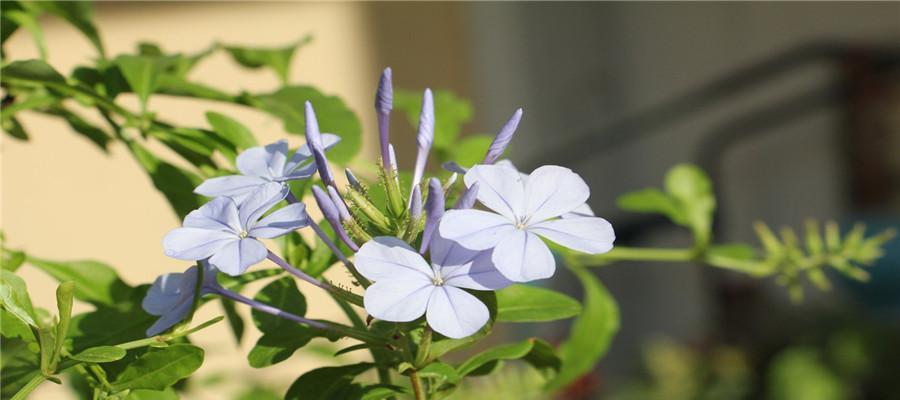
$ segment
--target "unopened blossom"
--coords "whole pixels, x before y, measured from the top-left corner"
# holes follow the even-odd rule
[[[191,312],[197,292],[198,267],[195,265],[180,273],[168,273],[158,276],[142,301],[142,308],[150,314],[159,317],[155,323],[146,331],[147,336],[155,336],[169,329],[185,319]],[[201,263],[204,265],[203,278],[200,289],[200,295],[212,292],[217,284],[215,278],[217,272],[206,263]]]
[[[365,291],[364,302],[366,311],[374,317],[385,321],[402,322],[412,321],[425,314],[428,325],[438,333],[451,338],[461,338],[472,335],[485,325],[489,319],[488,307],[476,297],[463,289],[482,290],[497,290],[512,284],[493,267],[489,253],[469,250],[436,234],[431,239],[429,262],[406,243],[395,237],[377,237],[364,244],[356,255],[356,266],[361,274],[375,283]]]
[[[250,196],[240,205],[229,197],[217,197],[186,216],[183,223],[183,227],[175,229],[166,235],[162,242],[167,256],[184,260],[201,260],[209,258],[209,263],[221,271],[231,275],[238,275],[267,257],[268,249],[257,239],[278,237],[308,225],[310,221],[303,203],[290,204],[264,217],[262,216],[287,195],[288,188],[278,183],[269,183]]]
[[[519,282],[548,278],[554,274],[556,263],[550,250],[541,238],[547,239],[574,250],[590,254],[604,253],[612,249],[614,238],[612,226],[602,218],[587,216],[568,218],[560,218],[584,206],[589,196],[589,188],[580,176],[566,168],[557,166],[542,166],[526,177],[514,169],[503,165],[476,165],[465,174],[465,184],[470,187],[478,182],[477,200],[491,211],[468,209],[451,210],[446,213],[439,227],[442,236],[459,242],[462,246],[474,250],[493,249],[492,260],[500,272],[508,279]]]
[[[316,171],[317,165],[309,145],[305,143],[288,159],[288,144],[284,139],[268,145],[250,148],[240,153],[236,159],[236,166],[241,174],[211,178],[206,180],[194,190],[195,193],[210,197],[229,196],[240,202],[264,185],[271,182],[283,183],[289,181],[310,178]],[[325,149],[331,148],[341,140],[339,136],[331,134],[321,134],[322,144]]]

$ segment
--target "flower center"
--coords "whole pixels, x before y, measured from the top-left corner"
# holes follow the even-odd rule
[[[238,234],[239,237],[243,239],[243,238],[247,238],[249,235],[249,233],[247,231],[243,230]]]
[[[525,229],[527,224],[527,221],[521,221],[516,223],[515,228],[521,230]]]
[[[444,283],[444,279],[440,276],[436,276],[432,278],[432,281],[435,286],[442,286]]]

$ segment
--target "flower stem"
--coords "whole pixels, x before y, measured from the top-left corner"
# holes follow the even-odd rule
[[[247,305],[257,310],[302,324],[308,325],[315,328],[324,329],[328,329],[327,326],[321,323],[298,316],[284,311],[278,308],[262,303],[244,296],[238,293],[227,290],[223,288],[214,288],[214,293],[230,299]]]
[[[267,257],[286,271],[302,280],[312,284],[315,286],[327,291],[337,297],[358,306],[363,307],[363,302],[362,297],[351,292],[326,282],[321,281],[292,266],[270,250]]]
[[[417,400],[423,400],[425,399],[420,379],[416,371],[412,370],[409,375],[409,379],[410,379],[414,394],[414,398]]]
[[[48,378],[39,372],[37,372],[10,400],[22,400],[26,399],[28,395]]]

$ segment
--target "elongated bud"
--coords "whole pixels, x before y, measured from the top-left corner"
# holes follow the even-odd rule
[[[443,189],[445,193],[450,190],[453,184],[457,181],[458,177],[458,173],[453,173],[447,180],[443,185]]]
[[[328,194],[330,198],[337,208],[338,213],[341,221],[348,221],[352,220],[352,218],[347,207],[343,199],[335,188],[331,186],[326,187]]]
[[[359,212],[380,229],[387,232],[390,228],[390,223],[386,216],[382,213],[361,193],[353,190],[347,190],[345,193],[349,199]]]
[[[363,193],[365,192],[365,188],[349,168],[345,168],[345,174],[349,184],[353,189]]]
[[[433,234],[437,228],[444,213],[445,204],[444,191],[439,180],[433,177],[429,182],[429,188],[428,197],[425,204],[426,220],[421,244],[419,252],[423,254],[427,251]]]
[[[334,186],[334,180],[328,165],[322,140],[321,135],[315,113],[311,103],[308,100],[305,104],[306,135],[307,143],[314,157],[320,177],[325,184],[329,186]]]
[[[421,187],[419,186],[415,186],[412,191],[410,198],[411,202],[410,213],[410,219],[415,220],[421,217],[423,209]]]
[[[442,168],[450,172],[462,174],[464,174],[469,170],[466,168],[461,166],[457,163],[453,161],[447,161],[442,164]]]
[[[477,198],[477,194],[479,189],[479,183],[475,182],[472,186],[466,189],[461,195],[456,204],[454,208],[457,209],[469,209],[473,207]]]
[[[377,115],[382,162],[386,171],[396,168],[396,162],[389,165],[390,161],[389,146],[390,143],[389,138],[390,113],[392,109],[393,94],[392,85],[392,71],[389,67],[384,70],[380,80],[375,99],[375,107]]]
[[[339,238],[349,247],[355,251],[358,250],[358,246],[350,239],[343,227],[340,216],[339,207],[331,198],[326,191],[317,186],[312,186],[312,192],[317,204],[325,219],[333,229]]]
[[[512,138],[521,119],[523,112],[522,108],[519,108],[495,137],[490,146],[482,162],[484,164],[493,164],[504,152]]]
[[[434,111],[433,96],[430,89],[426,89],[424,93],[416,141],[418,150],[413,175],[412,187],[416,187],[421,181],[427,161],[428,155],[434,139],[435,118]]]

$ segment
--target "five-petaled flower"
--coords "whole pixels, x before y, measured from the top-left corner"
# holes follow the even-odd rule
[[[257,238],[274,238],[309,225],[310,221],[303,203],[296,203],[283,207],[262,218],[264,214],[287,195],[287,187],[277,183],[269,183],[259,189],[239,205],[230,197],[217,197],[186,216],[182,228],[175,229],[166,235],[163,242],[166,255],[177,259],[188,260],[201,260],[209,258],[209,263],[221,271],[231,275],[239,275],[268,256],[268,250]]]
[[[193,265],[182,273],[168,273],[158,276],[142,301],[142,308],[150,314],[159,317],[155,323],[146,331],[147,336],[155,336],[167,330],[185,319],[192,309],[197,289],[198,267]],[[216,271],[204,262],[203,279],[200,288],[200,295],[211,292],[219,285],[216,281]]]
[[[466,172],[465,184],[470,187],[477,182],[479,186],[477,200],[493,212],[472,209],[447,211],[439,227],[441,235],[473,250],[493,249],[491,258],[497,269],[508,279],[519,282],[548,278],[555,273],[555,261],[550,250],[541,237],[575,250],[591,254],[599,254],[611,250],[614,239],[614,233],[611,225],[604,219],[591,216],[577,216],[569,213],[583,208],[589,196],[589,188],[580,176],[566,168],[557,166],[542,166],[527,177],[508,165],[477,165]]]
[[[288,144],[284,139],[268,145],[250,148],[240,153],[236,159],[236,166],[241,174],[224,176],[208,179],[195,189],[195,193],[211,197],[222,196],[229,196],[239,203],[268,183],[273,182],[285,183],[289,181],[310,178],[318,169],[308,143],[301,147],[288,159]],[[332,134],[321,134],[324,149],[328,149],[340,142],[340,137]]]
[[[364,244],[356,254],[356,265],[361,274],[376,282],[366,290],[364,297],[365,310],[374,317],[385,321],[402,322],[412,321],[426,314],[427,323],[437,332],[449,338],[461,338],[474,334],[489,321],[488,307],[476,297],[462,289],[487,290],[498,290],[512,283],[502,276],[490,263],[490,252],[479,252],[466,249],[435,234],[430,245],[430,264],[406,243],[395,237],[377,237]]]

